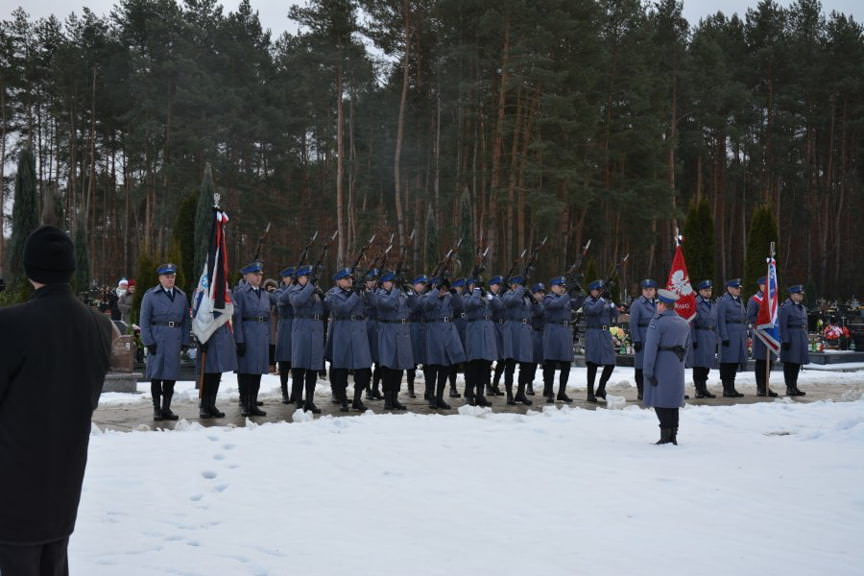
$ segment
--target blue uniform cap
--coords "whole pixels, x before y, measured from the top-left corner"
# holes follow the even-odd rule
[[[372,268],[367,272],[365,276],[366,280],[374,280],[378,278],[380,274],[379,270],[376,268]]]
[[[294,276],[295,268],[292,266],[290,266],[285,268],[280,271],[280,275],[283,277],[292,277]]]
[[[349,277],[353,277],[351,269],[346,267],[341,269],[334,274],[333,279],[335,281]]]
[[[454,281],[451,285],[453,287],[464,287],[466,284],[466,279],[464,278],[459,278]]]
[[[424,275],[420,275],[413,280],[412,284],[420,284],[418,283],[428,284],[428,278]]]
[[[296,276],[299,277],[304,276],[308,276],[310,275],[312,271],[312,267],[307,265],[303,266],[301,266],[296,269]]]
[[[473,285],[476,286],[480,284],[481,284],[480,280],[476,278],[470,278],[466,279],[466,285],[469,286]]]
[[[551,278],[549,282],[550,286],[560,285],[562,286],[566,285],[566,278],[563,276],[557,276],[552,278]]]
[[[661,302],[669,304],[669,303],[673,303],[679,300],[679,296],[674,292],[664,289],[660,289],[657,293],[657,297]]]
[[[806,292],[805,291],[804,286],[800,284],[796,284],[789,287],[788,290],[789,293],[798,293],[802,294]]]
[[[757,283],[758,285],[762,285],[766,284],[766,277],[764,276],[762,276],[758,278]]]
[[[160,265],[157,269],[157,275],[163,275],[176,274],[177,269],[175,264],[171,263],[165,263]]]
[[[728,287],[735,287],[739,288],[742,287],[742,282],[740,278],[737,278],[726,281],[726,285]]]
[[[601,280],[596,280],[592,282],[591,282],[588,287],[589,291],[598,290],[602,290],[604,285],[603,281]]]
[[[643,279],[640,283],[640,287],[643,288],[657,288],[658,286],[656,280],[650,279]]]
[[[501,275],[497,275],[490,278],[489,282],[489,286],[491,286],[495,284],[499,284],[499,285],[503,283],[503,279]]]
[[[395,278],[395,272],[391,271],[384,271],[381,275],[380,279],[382,283],[383,282],[392,282]]]
[[[698,283],[697,289],[700,290],[711,288],[713,287],[711,280],[704,280]]]
[[[242,268],[240,272],[245,275],[251,273],[263,273],[263,266],[261,262],[255,262],[251,263],[246,266]]]
[[[545,292],[546,288],[542,282],[536,284],[531,287],[531,292],[534,293],[541,292]]]
[[[512,277],[509,279],[509,284],[516,284],[520,285],[524,284],[524,279],[521,275],[517,275]]]

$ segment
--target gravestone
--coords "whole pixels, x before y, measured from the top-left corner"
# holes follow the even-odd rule
[[[133,393],[137,392],[137,380],[141,375],[134,372],[136,346],[133,335],[121,335],[115,324],[114,329],[114,338],[112,344],[110,371],[106,375],[103,385],[103,392],[118,392]]]

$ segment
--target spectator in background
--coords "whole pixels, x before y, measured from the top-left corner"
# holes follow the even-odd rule
[[[117,307],[120,313],[120,319],[129,326],[131,323],[131,313],[135,291],[135,279],[129,279],[126,285],[126,291],[122,294],[120,294],[118,286],[118,292]],[[121,284],[126,279],[122,279]]]

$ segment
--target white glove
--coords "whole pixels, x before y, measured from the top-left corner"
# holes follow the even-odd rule
[[[491,293],[487,293],[486,298],[486,300],[491,302],[494,298],[494,297]]]
[[[611,310],[615,310],[616,308],[615,303],[611,301],[609,305]]]

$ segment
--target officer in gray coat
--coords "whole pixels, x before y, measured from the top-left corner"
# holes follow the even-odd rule
[[[809,354],[807,330],[807,310],[803,304],[804,292],[804,287],[799,284],[788,287],[789,296],[781,306],[778,312],[778,318],[781,346],[780,358],[783,363],[783,372],[788,396],[802,396],[806,394],[797,387],[798,376],[802,365],[809,364]]]
[[[488,284],[489,288],[488,294],[493,297],[489,300],[493,323],[495,326],[498,340],[497,345],[499,356],[496,362],[493,378],[489,390],[490,396],[500,396],[505,394],[499,388],[500,380],[505,371],[506,360],[511,346],[511,342],[507,326],[506,309],[502,300],[503,292],[503,276],[498,275],[491,277]],[[512,373],[511,375],[511,386],[512,384]]]
[[[689,346],[690,328],[689,323],[676,313],[675,306],[678,296],[669,290],[661,289],[657,293],[660,304],[658,313],[650,323],[644,344],[644,375],[647,383],[644,395],[644,405],[655,409],[660,424],[661,436],[657,444],[671,443],[677,445],[677,435],[679,424],[679,408],[684,405],[684,387],[686,354]]]
[[[380,275],[381,285],[375,292],[374,304],[377,314],[377,334],[378,366],[381,372],[381,378],[384,395],[384,408],[388,410],[406,410],[405,406],[398,401],[403,371],[414,368],[415,364],[411,339],[410,308],[409,301],[418,299],[416,294],[406,295],[395,283],[395,272],[385,271]]]
[[[269,372],[269,351],[271,332],[270,309],[277,302],[272,294],[261,287],[264,266],[259,262],[254,262],[241,269],[244,281],[236,289],[234,295],[234,313],[233,318],[235,347],[238,361],[237,374],[242,416],[263,416],[267,414],[257,406],[261,376]]]
[[[320,413],[321,411],[314,403],[314,395],[319,371],[324,370],[324,314],[323,293],[316,287],[312,277],[312,266],[300,266],[296,271],[296,282],[289,291],[289,301],[294,311],[291,340],[292,346],[291,362],[292,368],[292,396],[299,407],[305,391],[305,400],[302,404],[304,412]]]
[[[571,297],[567,290],[565,276],[556,276],[549,281],[549,292],[544,299],[544,303],[543,360],[544,397],[548,403],[553,403],[555,399],[554,388],[555,371],[560,369],[558,395],[566,396],[566,389],[573,357],[573,334],[571,326],[572,311],[581,305],[581,300]]]
[[[630,305],[630,311],[629,330],[634,352],[634,358],[635,380],[637,385],[638,399],[643,400],[643,346],[649,323],[656,313],[656,302],[657,282],[652,279],[643,279],[640,283],[642,295]]]
[[[333,276],[336,286],[328,291],[325,297],[325,305],[330,312],[331,364],[331,384],[339,393],[343,411],[347,410],[347,384],[349,371],[354,370],[354,395],[351,407],[356,410],[363,411],[367,408],[362,402],[362,393],[370,385],[372,360],[366,324],[365,305],[362,289],[354,289],[353,274],[350,268],[342,268]]]
[[[532,337],[532,298],[524,285],[524,277],[518,275],[509,279],[510,288],[502,297],[502,301],[505,307],[507,320],[506,324],[505,343],[509,333],[509,347],[505,344],[506,355],[505,368],[505,387],[507,405],[514,405],[518,402],[528,405],[532,404],[525,394],[530,365],[534,360],[534,353]],[[512,387],[516,362],[520,367],[517,392],[514,398]]]
[[[465,361],[464,349],[454,322],[457,307],[452,300],[459,297],[451,293],[449,282],[445,279],[433,279],[432,288],[421,299],[426,321],[426,351],[424,373],[428,379],[427,384],[428,395],[432,393],[431,384],[435,382],[434,395],[429,401],[429,408],[449,409],[450,405],[443,400],[443,394],[450,371],[458,364]],[[461,302],[457,308],[461,309]]]
[[[717,321],[718,337],[721,344],[719,349],[720,374],[723,385],[723,397],[739,397],[744,396],[735,389],[735,379],[739,366],[743,366],[747,363],[746,328],[746,310],[740,296],[742,284],[740,277],[726,282],[726,293],[717,301]]]
[[[587,368],[588,385],[587,398],[588,402],[596,402],[594,387],[598,366],[603,366],[598,392],[605,398],[605,387],[615,367],[616,358],[612,335],[609,329],[617,319],[618,311],[614,302],[603,297],[604,283],[600,280],[595,280],[588,285],[589,294],[582,306],[586,326],[585,339],[585,360]],[[557,400],[571,403],[571,399],[559,391]]]
[[[546,295],[546,287],[541,281],[531,286],[531,320],[532,352],[532,362],[525,365],[526,367],[526,373],[525,377],[526,389],[525,394],[529,396],[535,395],[533,388],[533,383],[535,378],[538,365],[543,364],[543,337],[545,325],[544,300]]]
[[[288,389],[288,382],[291,370],[291,342],[293,311],[289,299],[289,294],[293,281],[295,270],[293,266],[289,266],[280,271],[281,283],[274,294],[276,300],[278,319],[275,353],[280,379],[280,385],[283,405],[296,402],[301,403],[290,396]]]
[[[478,406],[491,406],[485,395],[486,390],[490,383],[492,362],[499,359],[498,344],[499,338],[497,330],[492,320],[492,302],[495,298],[491,293],[482,291],[479,279],[468,279],[468,293],[464,301],[466,325],[465,348],[467,364],[465,376],[466,380],[466,398],[470,404]]]
[[[464,350],[467,324],[465,317],[464,306],[466,278],[458,278],[451,283],[451,292],[455,297],[452,301],[454,309],[454,321]],[[453,366],[448,374],[449,388],[449,398],[460,398],[461,394],[458,391],[456,383],[458,372],[460,368],[465,369],[461,364],[458,366]]]
[[[416,295],[418,297],[408,301],[411,309],[411,338],[415,365],[423,365],[424,375],[426,382],[426,391],[423,398],[428,401],[434,396],[429,390],[434,390],[434,382],[430,382],[426,373],[426,363],[425,336],[426,332],[425,315],[420,297],[426,293],[428,285],[428,278],[422,274],[412,280],[411,287],[406,289],[407,293]],[[416,374],[416,367],[406,372],[409,398],[416,398],[414,386]]]
[[[220,418],[224,417],[225,413],[217,409],[215,405],[221,381],[222,372],[237,371],[236,345],[229,324],[225,323],[218,327],[204,344],[199,344],[199,353],[196,359],[196,371],[200,369],[200,361],[204,359],[203,385],[199,408],[199,417],[203,419]],[[221,313],[214,310],[214,316],[218,317]]]
[[[759,289],[754,295],[749,298],[747,305],[747,320],[751,330],[752,356],[755,361],[755,376],[758,396],[763,396],[776,397],[777,393],[772,391],[767,385],[766,375],[771,368],[770,353],[765,344],[756,334],[756,328],[759,311],[762,302],[765,296],[766,277],[762,276],[756,281]]]
[[[374,366],[372,373],[371,383],[371,387],[367,388],[366,395],[367,400],[379,400],[384,399],[380,390],[380,385],[382,377],[378,355],[378,334],[377,311],[375,300],[380,275],[380,271],[376,268],[372,268],[365,274],[365,285],[363,289],[367,332],[369,340],[370,352]]]
[[[712,299],[713,286],[711,280],[703,280],[697,286],[698,294],[696,299],[697,303],[696,309],[697,313],[691,324],[691,336],[692,350],[687,360],[692,367],[693,380],[696,391],[696,398],[716,398],[707,388],[707,380],[710,369],[716,368],[717,336],[717,308]]]
[[[151,379],[151,392],[154,411],[154,421],[167,420],[177,420],[178,416],[170,409],[175,383],[178,377],[180,368],[180,354],[190,346],[191,322],[188,298],[183,291],[175,287],[176,275],[176,265],[169,263],[158,266],[157,270],[159,285],[149,289],[143,296],[140,313],[141,339],[148,352],[145,377]]]

